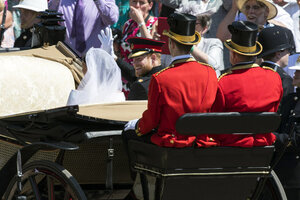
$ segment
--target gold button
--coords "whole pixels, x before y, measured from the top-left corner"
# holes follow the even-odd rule
[[[173,144],[174,144],[174,140],[170,140],[170,143]]]
[[[209,138],[210,141],[214,141],[214,139],[213,138]]]
[[[175,135],[173,134],[170,136],[175,137]]]

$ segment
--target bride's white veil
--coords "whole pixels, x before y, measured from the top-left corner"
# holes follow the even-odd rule
[[[121,73],[119,68],[111,55],[110,55],[105,51],[99,48],[92,48],[87,51],[86,58],[87,72],[84,77],[81,81],[79,86],[78,86],[77,90],[72,90],[69,96],[67,105],[90,104],[100,103],[115,102],[125,101],[125,95],[121,92],[122,88],[121,77]]]

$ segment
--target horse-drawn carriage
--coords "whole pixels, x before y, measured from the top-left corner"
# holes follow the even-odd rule
[[[75,82],[80,80],[81,74],[77,67],[81,64],[76,58],[67,53],[67,49],[60,45],[44,47],[37,49],[0,55],[1,68],[0,81],[0,89],[1,93],[0,102],[0,172],[0,195],[3,200],[18,199],[76,199],[80,200],[113,199],[124,199],[133,186],[133,182],[130,176],[130,169],[141,174],[141,187],[135,187],[144,199],[258,199],[262,190],[267,186],[269,192],[273,195],[273,199],[286,199],[283,189],[276,175],[272,170],[274,159],[274,146],[248,148],[228,147],[194,148],[173,149],[160,147],[135,141],[129,141],[129,159],[123,148],[121,134],[124,124],[131,119],[139,118],[146,107],[147,101],[130,101],[107,104],[65,106],[70,90],[75,88]],[[279,126],[280,118],[276,113],[212,113],[200,114],[194,113],[184,115],[177,121],[176,128],[180,134],[223,133],[263,133],[273,131]]]

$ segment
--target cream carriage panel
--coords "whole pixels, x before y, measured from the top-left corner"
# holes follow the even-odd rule
[[[49,109],[64,106],[66,105],[69,94],[72,89],[75,89],[74,79],[70,70],[60,63],[40,58],[25,56],[0,56],[0,116],[9,115],[24,112]]]

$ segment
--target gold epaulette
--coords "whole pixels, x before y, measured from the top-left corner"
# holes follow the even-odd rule
[[[254,63],[255,64],[251,64],[236,66],[231,68],[231,70],[235,70],[246,69],[258,67],[260,67],[258,64]]]
[[[198,61],[197,61],[199,64],[207,66],[213,69],[214,70],[215,70],[212,66],[206,63],[205,63]]]
[[[163,69],[156,73],[155,74],[155,78],[157,76],[164,71],[170,68],[174,67],[174,65],[170,65],[170,66]]]
[[[273,68],[264,66],[261,68],[265,69],[272,70],[270,71],[276,72]]]
[[[225,76],[232,73],[231,69],[230,71],[229,69],[228,71],[219,76],[218,81]]]

